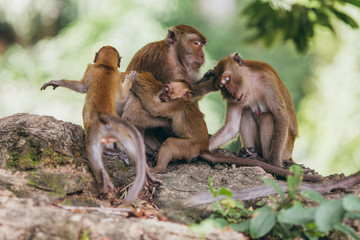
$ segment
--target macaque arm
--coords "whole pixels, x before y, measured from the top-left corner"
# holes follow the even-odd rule
[[[242,106],[238,104],[234,103],[229,103],[228,101],[227,106],[225,122],[224,126],[216,133],[210,138],[209,146],[209,150],[213,150],[222,146],[234,138],[239,134],[240,129],[240,125],[242,110]]]
[[[151,115],[155,117],[172,117],[174,111],[172,110],[175,108],[179,108],[179,106],[182,106],[182,103],[186,103],[181,99],[174,99],[167,102],[160,102],[159,95],[160,94],[150,95],[151,93],[145,91],[145,89],[138,82],[134,82],[132,89],[134,93],[138,96],[142,105],[150,114]]]
[[[128,74],[126,75],[124,80],[120,85],[118,93],[120,93],[121,94],[117,94],[117,102],[121,102],[125,100],[128,95],[130,89],[135,80],[137,79],[138,75],[136,71],[131,71],[130,74]]]
[[[88,89],[88,87],[83,81],[71,80],[62,79],[60,80],[52,80],[44,84],[41,88],[41,90],[45,90],[48,86],[52,86],[54,91],[59,86],[63,87],[82,93],[86,93]]]
[[[205,95],[210,92],[211,92],[219,90],[215,88],[215,86],[213,78],[212,78],[208,80],[194,85],[192,85],[192,92],[193,100],[198,100]]]
[[[215,85],[215,83],[214,74],[212,69],[209,70],[209,71],[204,74],[203,78],[196,82],[192,84],[192,90],[193,100],[199,100],[201,97],[210,92],[216,91],[218,90]]]

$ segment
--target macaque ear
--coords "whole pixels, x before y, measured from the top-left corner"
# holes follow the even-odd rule
[[[187,101],[191,100],[192,96],[192,93],[190,92],[186,92],[184,96],[184,99],[182,100]]]
[[[174,30],[170,29],[169,28],[168,33],[166,39],[167,42],[171,44],[174,44],[176,41],[176,35]]]
[[[123,57],[119,56],[118,58],[118,62],[117,67],[120,68],[120,66],[121,58]]]
[[[96,62],[98,55],[99,52],[97,52],[95,53],[94,64]]]
[[[239,53],[235,53],[233,57],[231,58],[241,66],[244,64],[244,60],[237,54]]]

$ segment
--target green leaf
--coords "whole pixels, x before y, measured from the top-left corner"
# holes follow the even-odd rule
[[[231,198],[232,197],[232,193],[229,189],[221,187],[218,193],[219,195],[223,195],[228,197]]]
[[[337,224],[341,223],[345,212],[342,206],[342,202],[339,200],[331,200],[324,202],[317,208],[315,216],[315,221],[317,226],[319,230],[323,232],[327,232],[331,230]]]
[[[339,11],[333,7],[328,8],[332,11],[337,18],[347,24],[351,27],[353,28],[357,28],[359,27],[355,20],[348,15],[344,13]]]
[[[302,190],[300,193],[300,195],[307,198],[317,202],[320,203],[324,202],[324,198],[323,195],[318,192],[314,190]]]
[[[289,175],[288,177],[287,175],[287,179],[288,193],[291,198],[294,198],[296,194],[297,190],[300,185],[302,181],[302,173],[303,171],[301,167],[297,165],[293,165],[290,167],[290,171],[294,173],[294,176]]]
[[[351,4],[355,6],[360,7],[360,0],[342,0],[342,2],[345,2]]]
[[[268,233],[269,233],[274,226],[276,222],[276,213],[272,211],[270,207],[269,206],[265,206],[261,208],[260,208],[255,211],[254,216],[251,221],[250,224],[250,233],[253,238],[259,238],[266,235]]]
[[[267,185],[275,190],[279,195],[283,201],[285,200],[285,196],[284,192],[281,187],[279,183],[272,179],[262,179],[266,185]]]
[[[354,195],[350,194],[350,195],[345,196],[343,200],[343,205],[344,209],[350,212],[352,212],[359,211],[360,209],[360,198],[359,198]]]
[[[230,226],[234,231],[241,232],[247,232],[245,233],[249,232],[250,225],[250,221],[249,219],[242,222],[238,223],[229,224],[229,228]]]
[[[213,223],[215,226],[216,227],[222,229],[226,227],[227,225],[227,221],[223,218],[215,218],[213,222]]]
[[[360,214],[359,213],[351,212],[347,212],[345,215],[346,218],[355,219],[360,219]]]
[[[280,223],[284,223],[296,225],[300,225],[309,223],[315,221],[315,215],[316,209],[314,208],[310,208],[306,209],[298,205],[297,205],[285,210],[286,209],[281,210],[278,216],[278,220]]]
[[[357,234],[354,229],[348,226],[341,223],[339,223],[335,225],[334,228],[339,231],[344,233],[345,234],[352,237],[352,238],[356,240],[360,240],[360,238]]]
[[[214,198],[217,198],[219,196],[219,192],[214,189],[213,186],[213,181],[211,177],[209,175],[208,179],[208,183],[210,192],[213,194]]]

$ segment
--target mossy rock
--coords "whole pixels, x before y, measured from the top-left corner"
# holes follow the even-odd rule
[[[92,184],[93,179],[89,176],[82,174],[84,173],[60,172],[62,173],[56,172],[52,172],[44,170],[38,170],[40,171],[35,171],[30,174],[28,178],[28,184],[33,187],[39,189],[46,191],[51,192],[57,195],[66,195],[81,192],[90,184]]]

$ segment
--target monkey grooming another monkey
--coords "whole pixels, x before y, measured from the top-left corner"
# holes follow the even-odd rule
[[[122,101],[126,96],[132,84],[137,79],[137,72],[132,72],[123,78],[124,73],[120,73],[117,68],[119,67],[121,58],[117,50],[110,46],[104,46],[96,54],[94,64],[89,64],[83,78],[79,81],[69,80],[53,80],[46,83],[41,87],[41,91],[47,88],[45,87],[51,86],[55,89],[59,86],[65,87],[80,92],[87,93],[85,103],[83,110],[83,118],[85,131],[87,156],[89,160],[91,168],[97,181],[101,184],[100,192],[100,196],[105,196],[111,191],[116,191],[104,167],[102,160],[103,144],[115,142],[136,162],[136,178],[126,198],[128,202],[134,201],[144,184],[146,176],[146,165],[145,148],[142,137],[138,130],[131,124],[119,118],[116,114],[116,102]]]
[[[193,27],[185,25],[177,25],[168,30],[168,33],[164,40],[150,43],[146,45],[136,53],[127,67],[127,71],[137,71],[140,77],[137,81],[147,81],[148,78],[150,83],[154,83],[153,78],[164,84],[179,79],[184,79],[192,85],[192,89],[193,101],[195,101],[207,93],[216,90],[213,78],[206,81],[199,81],[199,71],[205,60],[203,49],[207,42],[206,37]],[[159,148],[160,143],[155,136],[162,137],[167,137],[167,134],[159,134],[159,128],[166,129],[169,125],[168,120],[151,116],[144,110],[138,97],[135,95],[132,89],[124,104],[119,104],[117,113],[124,119],[134,124],[144,134],[147,152],[151,155]],[[147,77],[142,77],[141,73],[146,73]],[[204,77],[202,80],[208,79]]]
[[[227,102],[226,118],[224,126],[210,138],[210,150],[218,148],[233,139],[239,134],[243,147],[240,151],[239,156],[256,158],[257,155],[265,159],[267,163],[281,167],[283,160],[291,159],[295,140],[298,135],[298,126],[294,106],[289,91],[283,83],[274,69],[268,64],[260,61],[244,60],[236,53],[232,56],[226,57],[219,61],[214,70],[214,76],[223,96]]]
[[[346,189],[356,185],[360,183],[360,171],[343,179],[334,182],[319,184],[312,184],[302,183],[297,191],[306,190],[314,190],[322,194],[328,193],[335,189],[339,188]],[[274,189],[265,184],[264,184],[247,189],[241,190],[232,190],[232,198],[239,200],[249,200],[267,196],[272,195],[277,193]],[[209,192],[203,192],[192,196],[184,202],[188,207],[200,205],[205,204],[209,204],[213,202],[222,200],[227,197],[223,196],[219,196],[216,200],[213,196],[213,193]],[[278,182],[281,188],[285,192],[289,191],[285,182]]]
[[[142,81],[134,81],[132,88],[137,95],[145,109],[152,115],[156,117],[162,117],[170,119],[172,129],[176,137],[170,137],[162,144],[157,157],[157,164],[153,172],[161,173],[165,171],[169,162],[183,159],[189,162],[198,156],[208,162],[213,163],[225,163],[249,166],[257,166],[261,167],[266,171],[282,176],[286,176],[293,173],[280,167],[274,166],[261,161],[245,158],[227,157],[214,154],[209,152],[209,144],[207,127],[202,114],[195,104],[190,101],[192,95],[190,85],[185,81],[177,80],[162,86],[158,84],[156,85],[146,85],[149,83]],[[313,175],[304,175],[304,180],[315,181],[320,181],[321,177]],[[149,86],[153,86],[153,89],[149,89]]]

